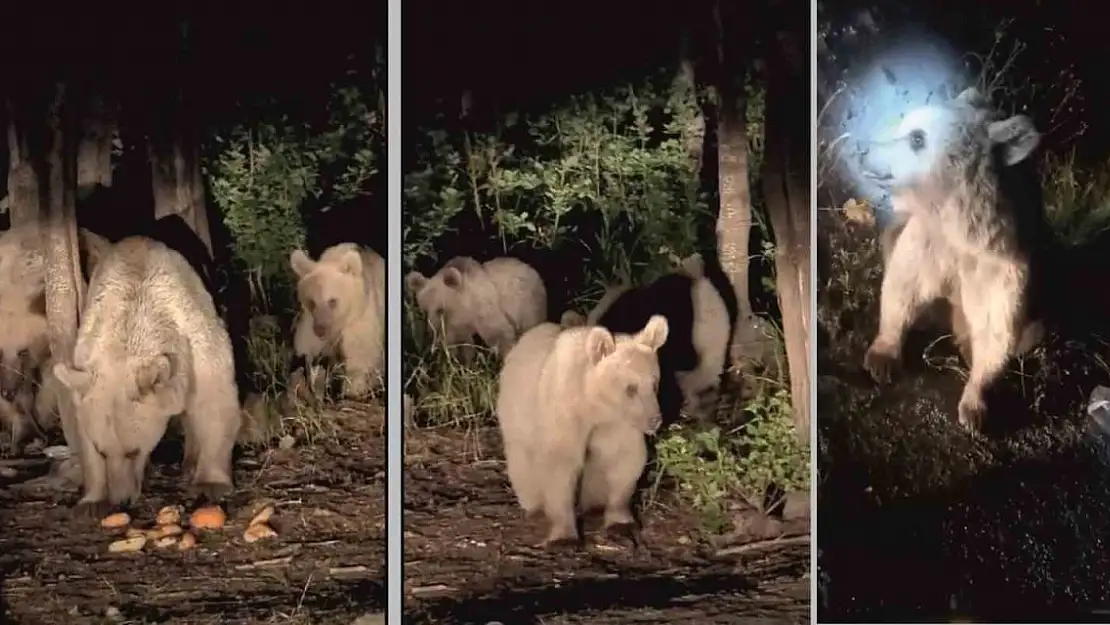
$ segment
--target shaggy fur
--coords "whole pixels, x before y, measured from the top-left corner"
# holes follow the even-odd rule
[[[970,374],[959,403],[958,420],[968,428],[979,430],[986,409],[984,391],[1002,372],[1011,355],[1018,350],[1025,322],[1031,251],[1021,233],[1024,197],[1006,191],[1006,170],[1029,158],[1040,140],[1031,120],[1021,115],[1003,119],[975,89],[969,89],[947,103],[922,107],[908,113],[895,131],[871,148],[864,160],[865,169],[891,192],[892,204],[899,223],[889,246],[881,294],[879,332],[865,356],[865,366],[877,381],[887,382],[900,360],[904,334],[928,305],[939,298],[957,302],[967,326],[956,329],[970,354]]]
[[[320,358],[336,358],[344,363],[344,394],[349,397],[362,397],[384,384],[386,291],[385,263],[381,256],[369,248],[362,248],[352,243],[341,243],[326,249],[317,261],[313,261],[303,250],[295,250],[290,257],[291,267],[298,277],[297,293],[302,309],[295,329],[294,346],[296,354],[306,359],[311,379],[318,379],[316,360]]]
[[[240,426],[241,419],[230,338],[206,287],[184,257],[161,243],[142,237],[130,237],[118,243],[94,270],[71,364],[56,362],[53,372],[74,403],[85,494],[78,505],[100,516],[111,506],[132,502],[140,496],[149,455],[165,433],[170,419],[180,414],[185,437],[182,473],[191,491],[217,501],[232,488],[232,451]]]
[[[506,357],[500,376],[496,410],[505,448],[508,477],[520,504],[529,517],[545,516],[550,525],[544,544],[552,545],[578,542],[577,514],[602,507],[607,530],[634,528],[630,502],[648,457],[643,435],[655,433],[662,421],[656,394],[660,376],[657,353],[668,337],[667,319],[654,315],[636,336],[614,335],[602,327],[564,329],[548,322],[529,329]]]
[[[476,335],[503,357],[523,333],[547,319],[547,294],[542,278],[534,268],[515,258],[503,257],[480,263],[471,257],[455,257],[430,278],[414,270],[407,277],[407,287],[414,294],[418,305],[443,344],[448,347],[458,346],[463,361],[472,360],[473,350],[467,345]]]

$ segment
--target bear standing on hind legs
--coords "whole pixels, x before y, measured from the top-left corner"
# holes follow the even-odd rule
[[[290,265],[298,277],[297,292],[302,308],[294,336],[294,353],[305,359],[311,380],[317,379],[315,361],[321,357],[330,358],[341,357],[344,364],[344,396],[355,398],[365,396],[384,382],[385,297],[385,263],[381,256],[369,248],[361,248],[353,243],[341,243],[325,249],[318,261],[313,261],[303,249],[291,252]]]
[[[1020,203],[1030,200],[1007,185],[1008,170],[1028,158],[1039,144],[1039,135],[1030,119],[1020,114],[1004,119],[975,88],[968,89],[947,103],[921,107],[908,113],[891,135],[873,143],[863,158],[864,171],[890,193],[899,228],[890,239],[881,293],[879,332],[865,355],[864,366],[878,382],[887,382],[900,360],[904,334],[928,305],[941,298],[957,301],[967,328],[957,328],[970,356],[970,372],[959,403],[958,415],[961,425],[978,431],[986,411],[984,390],[1001,375],[1010,357],[1019,349],[1019,338],[1026,325],[1031,248],[1023,235],[1024,220],[1034,213]]]

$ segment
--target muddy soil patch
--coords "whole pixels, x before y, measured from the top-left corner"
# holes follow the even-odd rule
[[[648,507],[642,532],[647,551],[587,533],[587,546],[579,552],[548,552],[535,546],[543,539],[538,524],[524,520],[505,476],[497,429],[483,428],[464,434],[458,431],[415,430],[406,434],[406,459],[404,519],[406,617],[409,623],[465,624],[498,621],[509,623],[647,623],[688,621],[702,623],[809,622],[810,609],[808,523],[789,528],[780,539],[751,545],[747,551],[725,555],[701,538],[694,514],[673,500],[659,501]]]
[[[381,407],[346,403],[329,412],[345,435],[344,441],[324,440],[301,442],[291,448],[246,452],[236,461],[236,491],[228,505],[228,525],[221,531],[201,533],[199,547],[183,554],[172,548],[133,554],[108,554],[107,545],[117,537],[90,520],[73,521],[69,507],[78,495],[13,483],[0,490],[0,569],[3,605],[1,622],[45,624],[105,621],[105,614],[117,614],[115,622],[144,623],[349,623],[364,613],[385,608],[386,451]],[[184,503],[176,464],[153,467],[141,502],[131,511],[136,523],[151,522],[160,506]],[[279,537],[247,545],[241,537],[253,503],[263,500],[275,502],[277,510],[272,523]]]

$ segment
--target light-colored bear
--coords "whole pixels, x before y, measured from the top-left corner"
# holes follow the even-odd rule
[[[407,288],[414,294],[418,305],[444,346],[459,348],[460,359],[467,363],[473,360],[473,350],[470,344],[475,334],[503,357],[523,333],[547,319],[547,294],[542,278],[534,268],[516,258],[502,257],[481,263],[470,257],[454,257],[433,276],[427,277],[415,270],[407,275]]]
[[[41,293],[28,303],[20,296],[6,298],[0,293],[0,417],[11,432],[10,449],[11,453],[20,453],[27,439],[36,429],[34,410],[38,371],[50,354],[45,313],[45,296]]]
[[[113,506],[134,501],[140,496],[149,455],[166,432],[171,417],[180,416],[185,438],[182,473],[190,491],[216,502],[232,488],[232,453],[241,420],[231,342],[209,292],[185,258],[167,246],[145,237],[129,237],[116,244],[94,270],[71,364],[56,362],[53,372],[74,401],[84,493],[78,507],[100,517]]]
[[[956,303],[959,338],[970,357],[970,372],[957,410],[960,423],[972,430],[979,429],[986,410],[984,391],[1001,375],[1010,357],[1020,350],[1025,329],[1031,249],[1021,235],[1023,215],[1032,214],[1027,203],[1035,199],[1010,192],[1003,179],[1008,169],[1028,159],[1041,139],[1031,120],[1023,114],[1005,118],[973,87],[948,101],[912,109],[892,131],[872,143],[862,160],[865,172],[889,192],[897,226],[884,242],[885,269],[881,291],[879,332],[865,355],[864,366],[878,382],[887,382],[900,361],[904,334],[933,301],[946,298]]]
[[[42,231],[37,223],[29,223],[4,231],[0,236],[0,298],[21,297],[29,301],[39,295],[45,287],[45,247],[42,243]],[[78,230],[79,250],[86,258],[89,272],[93,271],[96,265],[112,248],[111,242],[101,236],[82,228]]]
[[[704,271],[704,261],[698,253],[686,258],[671,275],[689,278],[689,306],[693,316],[671,313],[685,304],[662,298],[652,298],[643,314],[659,313],[667,317],[671,328],[681,322],[690,323],[690,345],[682,349],[693,349],[698,362],[690,370],[676,369],[674,374],[682,395],[682,411],[698,419],[706,419],[714,413],[719,396],[720,377],[725,368],[730,332],[729,313],[724,300]],[[616,302],[631,292],[652,289],[652,284],[634,287],[627,277],[621,277],[616,284],[609,286],[593,309],[584,317],[572,310],[564,311],[560,320],[562,327],[597,326]],[[677,339],[677,332],[671,332],[672,341]],[[659,357],[666,359],[666,349]],[[663,361],[664,370],[668,363]]]
[[[600,326],[565,329],[554,323],[543,323],[527,331],[506,356],[500,376],[496,410],[504,445],[509,480],[520,504],[530,518],[545,516],[550,525],[544,544],[552,546],[578,542],[577,515],[603,507],[605,528],[609,530],[635,529],[630,502],[647,460],[645,434],[654,434],[662,423],[657,394],[660,373],[657,352],[668,336],[667,319],[657,315],[635,336],[613,334]]]
[[[319,367],[314,362],[321,358],[335,358],[343,360],[345,374],[344,394],[349,397],[362,397],[384,383],[386,292],[385,263],[381,256],[372,250],[352,243],[340,243],[326,249],[317,261],[313,261],[304,250],[297,249],[290,254],[290,265],[298,277],[297,292],[302,308],[295,330],[294,349],[297,355],[305,358],[312,381],[319,377]]]

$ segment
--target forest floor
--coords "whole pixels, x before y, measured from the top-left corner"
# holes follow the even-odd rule
[[[342,439],[299,441],[291,447],[244,452],[235,462],[236,489],[227,502],[228,524],[221,530],[200,533],[198,547],[186,552],[150,547],[139,553],[108,553],[108,543],[121,537],[90,519],[72,519],[71,507],[78,495],[46,487],[26,471],[7,471],[0,484],[0,622],[42,625],[69,623],[139,623],[170,622],[181,625],[289,623],[350,624],[359,616],[385,610],[386,452],[383,411],[379,405],[342,404],[327,410],[343,433]],[[171,442],[159,447],[140,503],[132,509],[133,525],[151,524],[160,507],[184,503],[179,477],[180,446]],[[277,508],[271,524],[279,536],[247,545],[241,535],[254,507],[269,501]],[[157,462],[168,447],[169,465]]]
[[[1106,621],[1110,589],[1110,451],[1105,436],[1085,414],[1089,395],[1097,385],[1110,385],[1108,328],[1053,324],[1039,347],[1010,363],[1009,371],[987,397],[989,411],[983,433],[968,433],[954,420],[967,369],[941,328],[919,328],[906,338],[902,369],[890,385],[876,384],[862,367],[864,354],[877,329],[882,268],[873,226],[852,223],[822,210],[817,222],[828,248],[817,251],[826,281],[818,284],[818,520],[819,617],[824,622],[937,622],[969,618],[983,622],[1069,622]],[[1095,311],[1105,325],[1105,308],[1076,301],[1071,308]],[[1069,277],[1054,271],[1054,281]]]
[[[784,524],[778,537],[744,545],[712,546],[700,534],[697,516],[665,494],[649,505],[642,525],[643,550],[586,532],[586,547],[577,551],[548,551],[537,546],[542,537],[540,524],[526,521],[506,480],[497,428],[485,427],[464,432],[457,429],[412,429],[406,433],[406,469],[404,485],[405,614],[407,624],[559,623],[620,624],[678,622],[730,624],[810,622],[810,558],[808,518]]]

